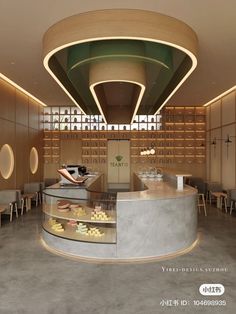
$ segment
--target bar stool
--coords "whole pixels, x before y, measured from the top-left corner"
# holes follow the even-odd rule
[[[35,199],[36,201],[36,206],[38,206],[38,193],[36,192],[34,193],[30,193],[24,194],[22,195],[22,199],[24,199],[24,203],[26,208],[26,212],[32,209],[31,208],[32,199]]]
[[[199,212],[200,214],[201,210],[201,207],[203,207],[205,215],[206,216],[207,216],[206,207],[205,198],[203,193],[198,193],[197,196],[197,204]]]
[[[26,212],[30,209],[28,205],[28,202],[27,195],[23,195],[25,194],[21,195],[20,203],[21,205],[21,215],[23,215],[24,211],[25,208]]]
[[[10,222],[12,222],[13,214],[14,211],[16,215],[16,218],[18,218],[18,214],[17,203],[16,201],[14,202],[12,202],[8,204],[0,204],[0,212],[6,214],[10,215]],[[0,225],[1,227],[1,222]]]
[[[222,206],[222,202],[224,204],[224,208],[226,213],[227,213],[227,198],[228,198],[227,194],[222,192],[220,198],[220,208],[223,209]]]
[[[236,189],[232,189],[230,192],[230,200],[231,198],[230,207],[230,214],[231,216],[233,210],[233,206],[234,204],[234,208],[235,210],[236,195]]]

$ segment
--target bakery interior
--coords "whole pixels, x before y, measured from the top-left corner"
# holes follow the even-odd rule
[[[0,245],[1,313],[120,313],[135,313],[150,314],[164,311],[177,304],[175,311],[198,311],[195,300],[203,299],[198,288],[204,283],[223,284],[225,292],[221,298],[225,313],[234,313],[236,241],[236,143],[235,26],[235,2],[210,1],[190,3],[183,1],[105,1],[70,1],[54,3],[45,0],[35,3],[25,0],[18,3],[4,0],[0,12],[0,119],[1,125],[0,146]],[[168,299],[181,300],[185,298],[189,303],[184,310],[178,303],[169,304]],[[211,314],[211,306],[203,310]]]

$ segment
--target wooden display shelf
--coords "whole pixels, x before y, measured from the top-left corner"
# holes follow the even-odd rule
[[[44,143],[45,149],[59,149],[60,145],[56,146],[56,142],[63,138],[64,139],[76,138],[71,134],[75,134],[77,139],[81,139],[83,152],[82,155],[82,161],[86,164],[95,162],[103,164],[106,161],[107,139],[130,139],[131,147],[131,156],[132,160],[140,160],[138,151],[152,145],[155,146],[156,150],[162,149],[174,149],[183,147],[187,148],[198,149],[201,143],[205,142],[205,137],[206,119],[205,108],[201,107],[164,107],[161,113],[162,117],[155,118],[146,116],[146,118],[139,116],[135,117],[136,123],[132,126],[127,126],[126,130],[122,129],[123,125],[119,126],[113,125],[114,131],[111,125],[105,126],[100,117],[89,117],[85,119],[79,111],[73,113],[74,107],[50,108],[45,108],[46,112],[44,116],[48,122],[44,125],[49,128],[49,123],[54,119],[58,120],[56,127],[60,129],[63,122],[63,127],[66,125],[73,128],[73,124],[83,125],[82,129],[72,130],[48,130],[44,132]],[[141,158],[141,162],[149,162],[150,157]],[[60,117],[68,117],[68,122],[60,121]],[[201,156],[199,151],[195,150],[194,156]],[[163,154],[162,158],[168,158],[170,155]],[[94,124],[96,124],[97,130],[93,130]],[[151,157],[153,158],[158,157],[159,153]],[[153,124],[157,129],[152,130]],[[142,130],[144,123],[146,129]],[[94,153],[95,148],[99,153]],[[76,115],[77,121],[73,121]],[[55,140],[54,145],[51,142]],[[67,113],[63,112],[67,109]]]
[[[111,244],[116,243],[116,228],[103,227],[99,227],[93,224],[89,224],[89,227],[97,227],[105,234],[100,237],[90,236],[86,235],[82,235],[76,232],[76,227],[69,226],[65,223],[62,222],[63,228],[65,229],[64,232],[57,232],[53,230],[49,223],[46,220],[43,224],[43,227],[45,230],[53,235],[63,238],[71,240],[74,240],[83,242],[104,243],[109,243]]]
[[[86,206],[82,204],[82,208],[86,210],[87,214],[87,215],[79,217],[75,216],[72,211],[65,212],[61,212],[57,210],[57,205],[55,204],[44,204],[42,209],[44,213],[50,216],[60,219],[71,220],[75,220],[79,222],[84,222],[96,224],[115,224],[116,222],[116,218],[113,210],[103,210],[111,219],[106,221],[100,220],[91,220],[91,214],[93,209]]]

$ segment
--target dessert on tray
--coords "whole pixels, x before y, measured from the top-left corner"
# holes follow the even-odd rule
[[[93,211],[91,215],[91,220],[96,220],[107,221],[111,219],[112,218],[108,216],[105,212],[106,211],[98,211],[100,212]]]

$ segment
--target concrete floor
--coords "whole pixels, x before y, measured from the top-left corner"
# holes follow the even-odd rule
[[[101,264],[85,263],[68,259],[51,254],[42,247],[39,241],[40,225],[40,209],[34,209],[11,223],[5,220],[0,231],[0,314],[86,314],[121,314],[194,313],[217,313],[231,314],[235,313],[236,299],[236,214],[230,216],[214,208],[209,208],[207,217],[200,215],[199,220],[200,243],[192,252],[171,260],[142,264]],[[225,287],[225,295],[218,297],[202,297],[198,291],[199,286],[204,283],[222,283]],[[193,300],[226,300],[227,306],[202,306],[193,305]],[[161,306],[161,300],[188,300],[191,305]],[[170,267],[179,268],[202,268],[203,271],[183,272],[168,272],[162,270]],[[227,272],[205,272],[208,267],[212,268],[217,267],[227,268]]]

